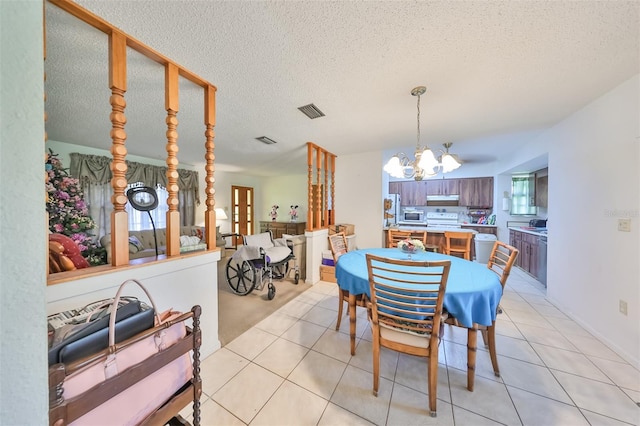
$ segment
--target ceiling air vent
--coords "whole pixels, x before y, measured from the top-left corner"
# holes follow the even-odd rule
[[[304,114],[311,119],[313,119],[325,116],[326,115],[313,104],[309,104],[298,108]]]
[[[261,136],[263,137],[257,137],[256,139],[261,142],[265,144],[276,144],[277,142],[265,136]]]

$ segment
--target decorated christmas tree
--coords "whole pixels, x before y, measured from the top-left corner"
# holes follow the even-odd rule
[[[63,234],[71,238],[78,246],[82,256],[92,265],[106,264],[106,251],[97,245],[92,238],[91,231],[96,228],[96,224],[89,214],[87,205],[84,200],[84,195],[78,179],[71,177],[57,156],[50,150],[45,167],[49,179],[46,184],[47,196],[46,209],[49,215],[49,228],[51,232]]]

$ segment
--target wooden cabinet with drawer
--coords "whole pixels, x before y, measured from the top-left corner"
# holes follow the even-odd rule
[[[260,221],[260,232],[272,231],[273,238],[282,238],[283,234],[294,235],[301,235],[305,233],[306,222],[288,222],[266,221]]]

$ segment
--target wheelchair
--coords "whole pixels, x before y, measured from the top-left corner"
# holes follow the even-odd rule
[[[242,296],[250,294],[254,289],[261,291],[266,283],[268,289],[267,296],[270,301],[275,297],[276,289],[273,283],[273,279],[280,280],[288,276],[291,272],[290,261],[294,259],[294,284],[299,284],[300,272],[293,251],[293,241],[282,238],[274,240],[270,231],[254,235],[243,235],[244,245],[239,247],[227,262],[226,269],[226,277],[229,286],[234,293]]]

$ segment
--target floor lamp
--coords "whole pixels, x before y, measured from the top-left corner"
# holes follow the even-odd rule
[[[158,248],[156,230],[154,222],[151,213],[158,205],[158,198],[156,190],[150,187],[143,186],[141,187],[134,187],[127,190],[126,195],[132,207],[138,211],[146,211],[148,214],[153,227],[155,247],[156,257],[158,256]]]

